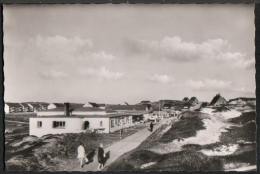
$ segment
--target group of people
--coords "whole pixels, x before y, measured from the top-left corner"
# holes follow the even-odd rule
[[[78,153],[77,158],[78,158],[80,163],[80,167],[83,168],[84,165],[89,163],[90,161],[90,160],[86,154],[86,153],[83,143],[79,143],[81,144],[79,145],[77,151]],[[98,166],[98,170],[102,170],[104,167],[105,163],[107,159],[105,158],[107,158],[104,150],[103,145],[101,142],[100,144],[97,151],[98,151],[98,152],[97,156],[99,165]],[[152,121],[150,124],[150,131],[153,132],[154,124]],[[122,136],[122,132],[120,130],[120,137]]]
[[[77,151],[78,153],[77,158],[78,158],[80,163],[80,167],[83,168],[84,165],[89,163],[90,161],[90,160],[86,154],[86,153],[83,143],[81,143],[78,147]],[[104,168],[104,165],[106,160],[106,156],[103,146],[102,142],[99,146],[97,152],[98,150],[97,158],[98,156],[98,161],[99,165],[98,166],[98,170],[100,170]]]

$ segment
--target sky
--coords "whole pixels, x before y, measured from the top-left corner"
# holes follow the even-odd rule
[[[59,102],[80,102],[85,103],[89,102],[120,103],[127,102],[131,104],[137,103],[142,100],[179,99],[195,96],[201,101],[210,101],[217,92],[227,99],[238,97],[255,97],[254,21],[254,6],[245,4],[235,5],[168,5],[151,4],[153,5],[102,4],[102,5],[4,5],[4,47],[5,101],[13,102],[34,101]]]

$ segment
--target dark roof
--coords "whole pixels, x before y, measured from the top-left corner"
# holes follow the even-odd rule
[[[37,103],[45,107],[46,107],[50,104],[49,103],[41,102]]]
[[[28,103],[20,103],[20,105],[22,105],[24,107],[30,107]]]
[[[237,97],[239,98],[230,99],[229,102],[235,101],[240,99],[244,101],[252,101],[256,100],[256,98],[242,97]]]
[[[139,103],[143,104],[148,104],[152,103],[148,100],[144,100]]]
[[[188,97],[184,97],[182,101],[187,102],[189,101],[189,98]]]
[[[107,104],[99,103],[90,102],[88,103],[94,107],[105,107],[106,105]]]
[[[27,103],[31,105],[32,105],[32,106],[37,108],[41,107],[40,104],[36,103]]]
[[[22,107],[19,103],[5,102],[5,104],[6,104],[10,107]]]
[[[222,99],[226,101],[226,99],[219,94],[216,95],[216,97],[215,95],[209,105],[215,105],[218,101]]]
[[[193,104],[194,102],[198,102],[198,99],[195,97],[191,97],[189,101],[190,104]]]
[[[106,110],[136,110],[140,111],[140,110],[144,111],[146,110],[146,106],[142,105],[106,105]]]
[[[33,117],[34,118],[99,118],[97,117],[106,118],[114,117],[127,116],[131,116],[134,114],[128,113],[112,113],[114,114],[98,115],[74,115],[74,114],[70,116],[58,115],[45,116],[41,116]]]
[[[73,109],[80,108],[84,106],[84,104],[80,103],[69,103],[70,108]]]
[[[51,103],[53,104],[57,107],[64,107],[64,103]]]

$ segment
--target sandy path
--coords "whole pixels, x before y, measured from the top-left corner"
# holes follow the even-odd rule
[[[105,166],[108,166],[122,155],[134,149],[142,143],[151,133],[148,129],[147,127],[145,128],[140,130],[134,134],[127,137],[113,144],[105,149],[105,153],[109,151],[110,153],[110,157],[107,161]],[[97,171],[98,165],[97,158],[95,154],[94,161],[91,163],[86,165],[82,168],[80,168],[79,163],[77,159],[69,161],[68,165],[66,165],[60,168],[60,170],[67,171]],[[160,126],[166,122],[166,120],[162,120],[161,122],[154,126],[154,130],[158,129]]]

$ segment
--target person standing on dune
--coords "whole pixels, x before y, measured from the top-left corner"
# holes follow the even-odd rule
[[[80,167],[83,168],[84,164],[88,162],[88,159],[86,157],[85,149],[82,142],[81,144],[80,142],[80,146],[79,144],[77,151],[78,153],[77,158],[79,159],[80,163]]]
[[[102,170],[104,166],[105,160],[105,153],[103,148],[103,144],[101,143],[98,149],[98,164],[99,162],[98,170]]]

